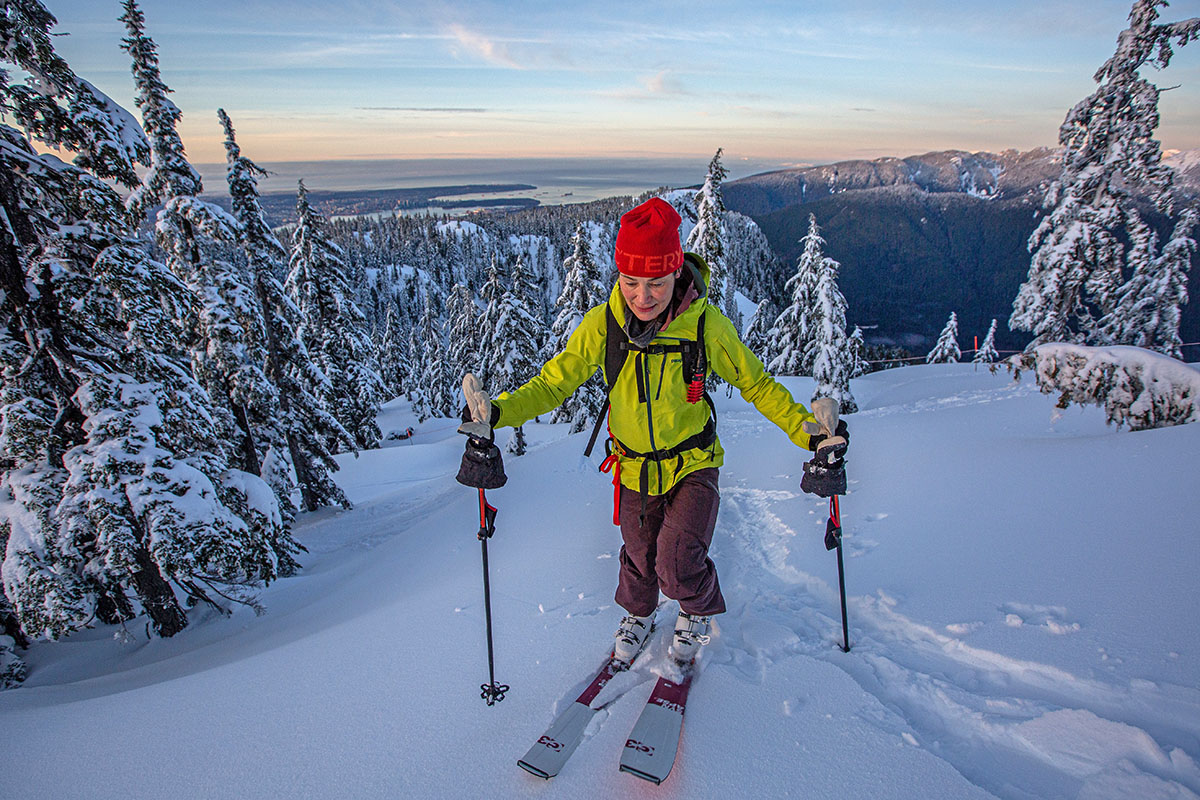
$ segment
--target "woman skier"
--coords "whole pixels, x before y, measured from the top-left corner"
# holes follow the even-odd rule
[[[615,501],[614,522],[620,524],[623,542],[615,601],[626,611],[615,636],[614,659],[630,665],[648,639],[660,592],[680,605],[669,654],[681,664],[693,663],[700,646],[707,643],[711,617],[726,610],[715,565],[708,556],[719,505],[718,472],[724,453],[716,433],[715,410],[702,385],[710,370],[728,382],[798,446],[816,451],[823,440],[838,441],[838,462],[847,445],[844,422],[836,432],[814,433],[814,416],[765,370],[760,360],[742,343],[730,321],[706,300],[710,268],[698,255],[682,252],[679,233],[681,217],[669,203],[654,197],[621,216],[614,254],[619,276],[607,302],[588,311],[562,351],[545,364],[538,375],[519,388],[490,400],[470,374],[463,379],[468,403],[461,431],[470,435],[467,455],[500,466],[492,428],[517,426],[558,406],[601,367],[609,387],[608,456],[602,469],[614,471]]]

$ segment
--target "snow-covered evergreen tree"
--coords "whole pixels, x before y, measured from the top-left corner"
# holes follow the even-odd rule
[[[1183,307],[1188,301],[1188,275],[1196,243],[1191,234],[1197,223],[1197,209],[1188,207],[1180,216],[1170,238],[1159,254],[1155,257],[1156,237],[1151,233],[1139,239],[1130,251],[1129,262],[1133,267],[1132,277],[1119,289],[1117,305],[1101,322],[1105,340],[1154,350],[1174,358],[1182,358],[1182,341],[1179,330]]]
[[[0,690],[11,688],[21,683],[27,677],[28,669],[18,653],[18,648],[28,648],[28,640],[20,629],[19,623],[4,594],[2,584],[0,584]],[[6,550],[7,536],[0,530],[0,552]]]
[[[1128,424],[1131,430],[1143,430],[1200,421],[1200,374],[1187,364],[1148,350],[1126,346],[1099,348],[1052,342],[1027,351],[1009,362],[1012,369],[1035,369],[1038,386],[1041,392],[1059,394],[1059,406],[1066,407],[1069,402],[1103,406],[1110,424]]]
[[[478,328],[479,309],[468,288],[460,283],[456,283],[452,289],[447,304],[447,312],[449,327],[449,347],[447,352],[448,372],[453,384],[454,396],[458,405],[461,400],[461,379],[467,372],[476,373],[479,368],[479,346],[480,332]]]
[[[995,348],[995,334],[997,327],[997,320],[993,318],[983,344],[976,353],[973,359],[973,363],[993,363],[999,359],[999,355]]]
[[[230,118],[222,109],[217,111],[224,130],[228,164],[227,176],[240,242],[247,258],[255,304],[252,310],[240,309],[250,339],[248,356],[253,362],[264,364],[266,377],[276,389],[278,407],[274,417],[255,420],[255,437],[261,457],[262,475],[277,493],[285,520],[291,521],[296,511],[291,495],[302,475],[301,497],[308,511],[333,502],[346,506],[348,502],[330,475],[338,469],[326,444],[331,439],[351,443],[350,435],[326,409],[318,393],[330,383],[325,375],[313,362],[299,334],[299,311],[278,279],[287,258],[287,252],[266,223],[258,196],[257,177],[267,173],[241,153]],[[276,411],[274,404],[264,405],[270,411]]]
[[[183,284],[132,240],[122,199],[107,181],[136,186],[132,157],[146,158],[147,142],[130,115],[75,74],[54,51],[49,31],[56,21],[38,1],[7,4],[0,24],[0,104],[23,129],[0,125],[0,394],[0,541],[4,541],[3,590],[7,600],[0,604],[6,636],[14,624],[31,637],[57,637],[97,620],[114,624],[145,612],[155,633],[169,637],[187,625],[184,603],[206,602],[227,611],[221,600],[246,584],[275,578],[278,563],[271,543],[286,537],[275,501],[261,478],[228,467],[210,399],[189,373],[177,321],[192,300]],[[34,151],[31,141],[76,152],[74,166]],[[25,86],[8,84],[9,63],[28,76]]]
[[[955,312],[951,312],[950,316],[933,348],[927,356],[926,363],[930,364],[939,363],[957,363],[961,357],[961,351],[957,339],[957,317]]]
[[[781,298],[783,283],[787,276],[783,272],[779,260],[759,226],[750,218],[733,211],[727,211],[725,215],[726,235],[726,259],[729,274],[736,276],[737,287],[748,297],[770,298],[775,305]]]
[[[710,162],[704,184],[694,198],[698,221],[689,234],[684,249],[702,257],[710,266],[710,279],[708,289],[708,304],[728,313],[726,299],[733,291],[727,291],[726,233],[724,223],[725,208],[721,186],[727,173],[721,162],[722,151],[720,147]]]
[[[324,405],[354,438],[348,447],[366,449],[378,447],[382,435],[376,421],[385,391],[380,377],[371,364],[371,347],[365,317],[355,301],[346,279],[346,268],[341,249],[325,235],[323,218],[308,202],[306,189],[300,180],[297,201],[297,222],[292,238],[293,245],[286,285],[287,290],[299,310],[299,333],[313,361],[327,379],[320,389]]]
[[[265,373],[278,392],[278,414],[256,422],[264,423],[256,429],[256,444],[262,467],[261,476],[272,486],[285,521],[291,523],[297,510],[291,496],[295,488],[285,420],[290,417],[289,399],[283,396],[281,384],[283,349],[295,346],[288,308],[279,303],[278,281],[275,277],[286,255],[281,245],[265,223],[257,189],[257,176],[266,173],[240,154],[231,121],[222,109],[218,109],[218,116],[226,135],[225,145],[228,159],[227,178],[232,199],[232,212],[238,223],[238,238],[247,259],[256,302],[252,308],[241,310],[249,323],[247,334],[253,341],[249,344],[247,357],[265,356]],[[273,401],[268,409],[276,411]]]
[[[827,257],[820,260],[810,319],[811,338],[804,356],[805,363],[811,364],[812,375],[816,383],[813,398],[830,397],[838,401],[841,414],[855,413],[858,409],[849,384],[855,364],[846,329],[846,301],[837,284],[837,277],[840,266],[837,261]]]
[[[494,380],[506,346],[499,334],[500,319],[503,311],[503,299],[507,291],[505,284],[505,274],[497,258],[492,255],[486,281],[481,290],[481,298],[485,308],[479,322],[479,358],[477,375],[481,384],[495,395],[501,390]]]
[[[123,0],[124,13],[119,19],[125,23],[128,35],[122,42],[122,47],[131,57],[136,92],[135,101],[142,114],[142,123],[152,145],[149,170],[138,187],[126,199],[126,206],[135,220],[140,221],[150,207],[169,198],[198,196],[202,190],[201,177],[188,161],[177,128],[182,113],[168,96],[171,92],[161,78],[156,44],[145,34],[145,17],[135,0]]]
[[[772,328],[777,331],[776,342],[777,353],[770,363],[771,372],[778,375],[805,375],[811,373],[812,363],[806,357],[815,334],[815,330],[811,318],[816,297],[816,286],[827,258],[823,252],[825,241],[822,237],[814,215],[810,214],[808,232],[802,240],[803,250],[797,264],[797,270],[785,285],[785,290],[791,292],[791,305],[780,314]]]
[[[605,302],[608,293],[602,281],[601,270],[592,253],[589,227],[579,222],[571,239],[572,254],[563,262],[566,277],[556,305],[558,312],[551,329],[550,345],[546,356],[553,356],[564,349],[569,338],[578,326],[589,309]],[[572,433],[584,430],[603,410],[605,391],[600,377],[593,375],[552,414],[551,422],[570,422]]]
[[[1200,36],[1200,17],[1177,23],[1156,23],[1164,0],[1136,0],[1130,14],[1130,26],[1119,35],[1116,53],[1094,75],[1098,90],[1071,109],[1060,129],[1059,142],[1064,148],[1062,173],[1046,192],[1043,206],[1049,210],[1030,238],[1031,268],[1013,304],[1009,328],[1033,332],[1031,347],[1050,341],[1103,343],[1114,330],[1130,336],[1130,326],[1120,322],[1098,325],[1099,318],[1116,311],[1125,274],[1138,268],[1127,259],[1150,264],[1154,259],[1154,242],[1135,205],[1139,195],[1148,195],[1162,212],[1171,213],[1172,171],[1162,163],[1160,144],[1152,135],[1158,124],[1158,88],[1140,76],[1139,69],[1148,63],[1164,69],[1173,56],[1172,42],[1182,46]],[[1128,252],[1121,242],[1122,235],[1131,243]]]
[[[432,416],[429,397],[426,387],[420,382],[424,361],[424,347],[419,334],[419,325],[410,328],[409,333],[407,347],[410,370],[409,388],[407,395],[411,403],[412,410],[420,422],[426,420]]]
[[[759,303],[754,314],[751,318],[743,340],[747,347],[765,364],[770,364],[776,353],[774,324],[779,315],[769,297]]]
[[[432,299],[427,294],[421,320],[420,327],[424,349],[419,383],[422,388],[426,402],[423,408],[430,416],[446,418],[455,415],[454,400],[454,391],[455,377],[448,368],[443,341],[443,333],[444,323],[441,316],[435,310]]]
[[[871,371],[871,366],[867,358],[867,350],[863,333],[859,325],[855,327],[849,338],[849,345],[853,364],[851,372],[851,378],[858,377],[867,374]]]
[[[407,384],[405,377],[408,373],[408,349],[404,332],[400,329],[394,307],[389,304],[384,319],[383,329],[378,339],[376,357],[376,361],[388,398],[394,398],[403,394]]]
[[[495,358],[489,371],[489,390],[494,393],[513,390],[538,373],[540,363],[541,339],[541,324],[532,311],[535,288],[529,283],[524,263],[518,258],[511,271],[512,285],[501,297],[494,338]],[[515,455],[522,455],[525,451],[525,437],[522,428],[518,426],[507,450]]]
[[[138,211],[162,204],[155,222],[155,235],[172,271],[187,285],[197,302],[181,316],[191,353],[193,373],[215,403],[215,417],[227,457],[241,469],[261,475],[263,449],[257,445],[256,424],[272,425],[279,416],[275,389],[263,373],[263,362],[255,358],[251,336],[242,325],[249,323],[252,329],[261,323],[252,291],[242,271],[226,257],[237,240],[238,223],[220,208],[197,197],[203,188],[199,176],[187,159],[175,127],[182,115],[166,95],[169,91],[161,79],[155,45],[144,31],[144,17],[134,0],[126,0],[123,20],[129,33],[122,45],[131,55],[137,102],[150,137],[152,167],[126,204],[139,222]]]

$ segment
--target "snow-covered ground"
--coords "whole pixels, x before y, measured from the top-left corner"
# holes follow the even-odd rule
[[[739,398],[719,395],[720,429],[728,453],[714,554],[728,603],[692,691],[676,771],[657,789],[617,770],[621,750],[665,655],[663,638],[604,692],[609,703],[559,777],[543,783],[515,763],[604,656],[621,613],[613,603],[620,533],[611,524],[611,484],[580,459],[585,436],[566,437],[564,426],[530,425],[531,453],[507,460],[509,485],[487,495],[500,512],[490,550],[498,680],[512,685],[506,700],[489,709],[478,695],[487,676],[476,494],[453,481],[463,443],[449,420],[427,421],[410,440],[344,460],[339,478],[357,507],[304,516],[296,537],[309,548],[303,572],[261,592],[264,616],[202,617],[171,640],[149,640],[139,628],[124,642],[104,628],[32,648],[25,686],[0,694],[0,794],[7,798],[611,798],[648,795],[685,798],[1191,798],[1200,795],[1200,701],[1198,424],[1135,433],[1106,426],[1100,408],[1057,409],[1031,385],[967,365],[913,366],[858,378],[849,457],[850,494],[842,499],[852,651],[842,653],[835,556],[822,546],[827,504],[798,491],[804,454]],[[385,432],[414,423],[403,403],[392,403],[382,421]],[[784,379],[799,399],[810,396],[810,379]]]

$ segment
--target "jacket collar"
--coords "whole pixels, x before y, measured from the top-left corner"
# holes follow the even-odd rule
[[[707,302],[707,288],[711,273],[709,266],[700,256],[687,251],[684,255],[684,271],[677,283],[675,297],[665,316],[644,324],[629,312],[618,284],[614,283],[608,302],[616,319],[632,343],[640,347],[645,347],[661,332],[669,330],[677,320],[698,318]]]

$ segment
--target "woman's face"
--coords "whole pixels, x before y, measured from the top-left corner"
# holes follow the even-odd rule
[[[628,307],[639,320],[648,321],[655,319],[667,308],[672,298],[676,280],[681,272],[677,271],[660,277],[650,278],[619,275],[618,282],[622,295]]]

